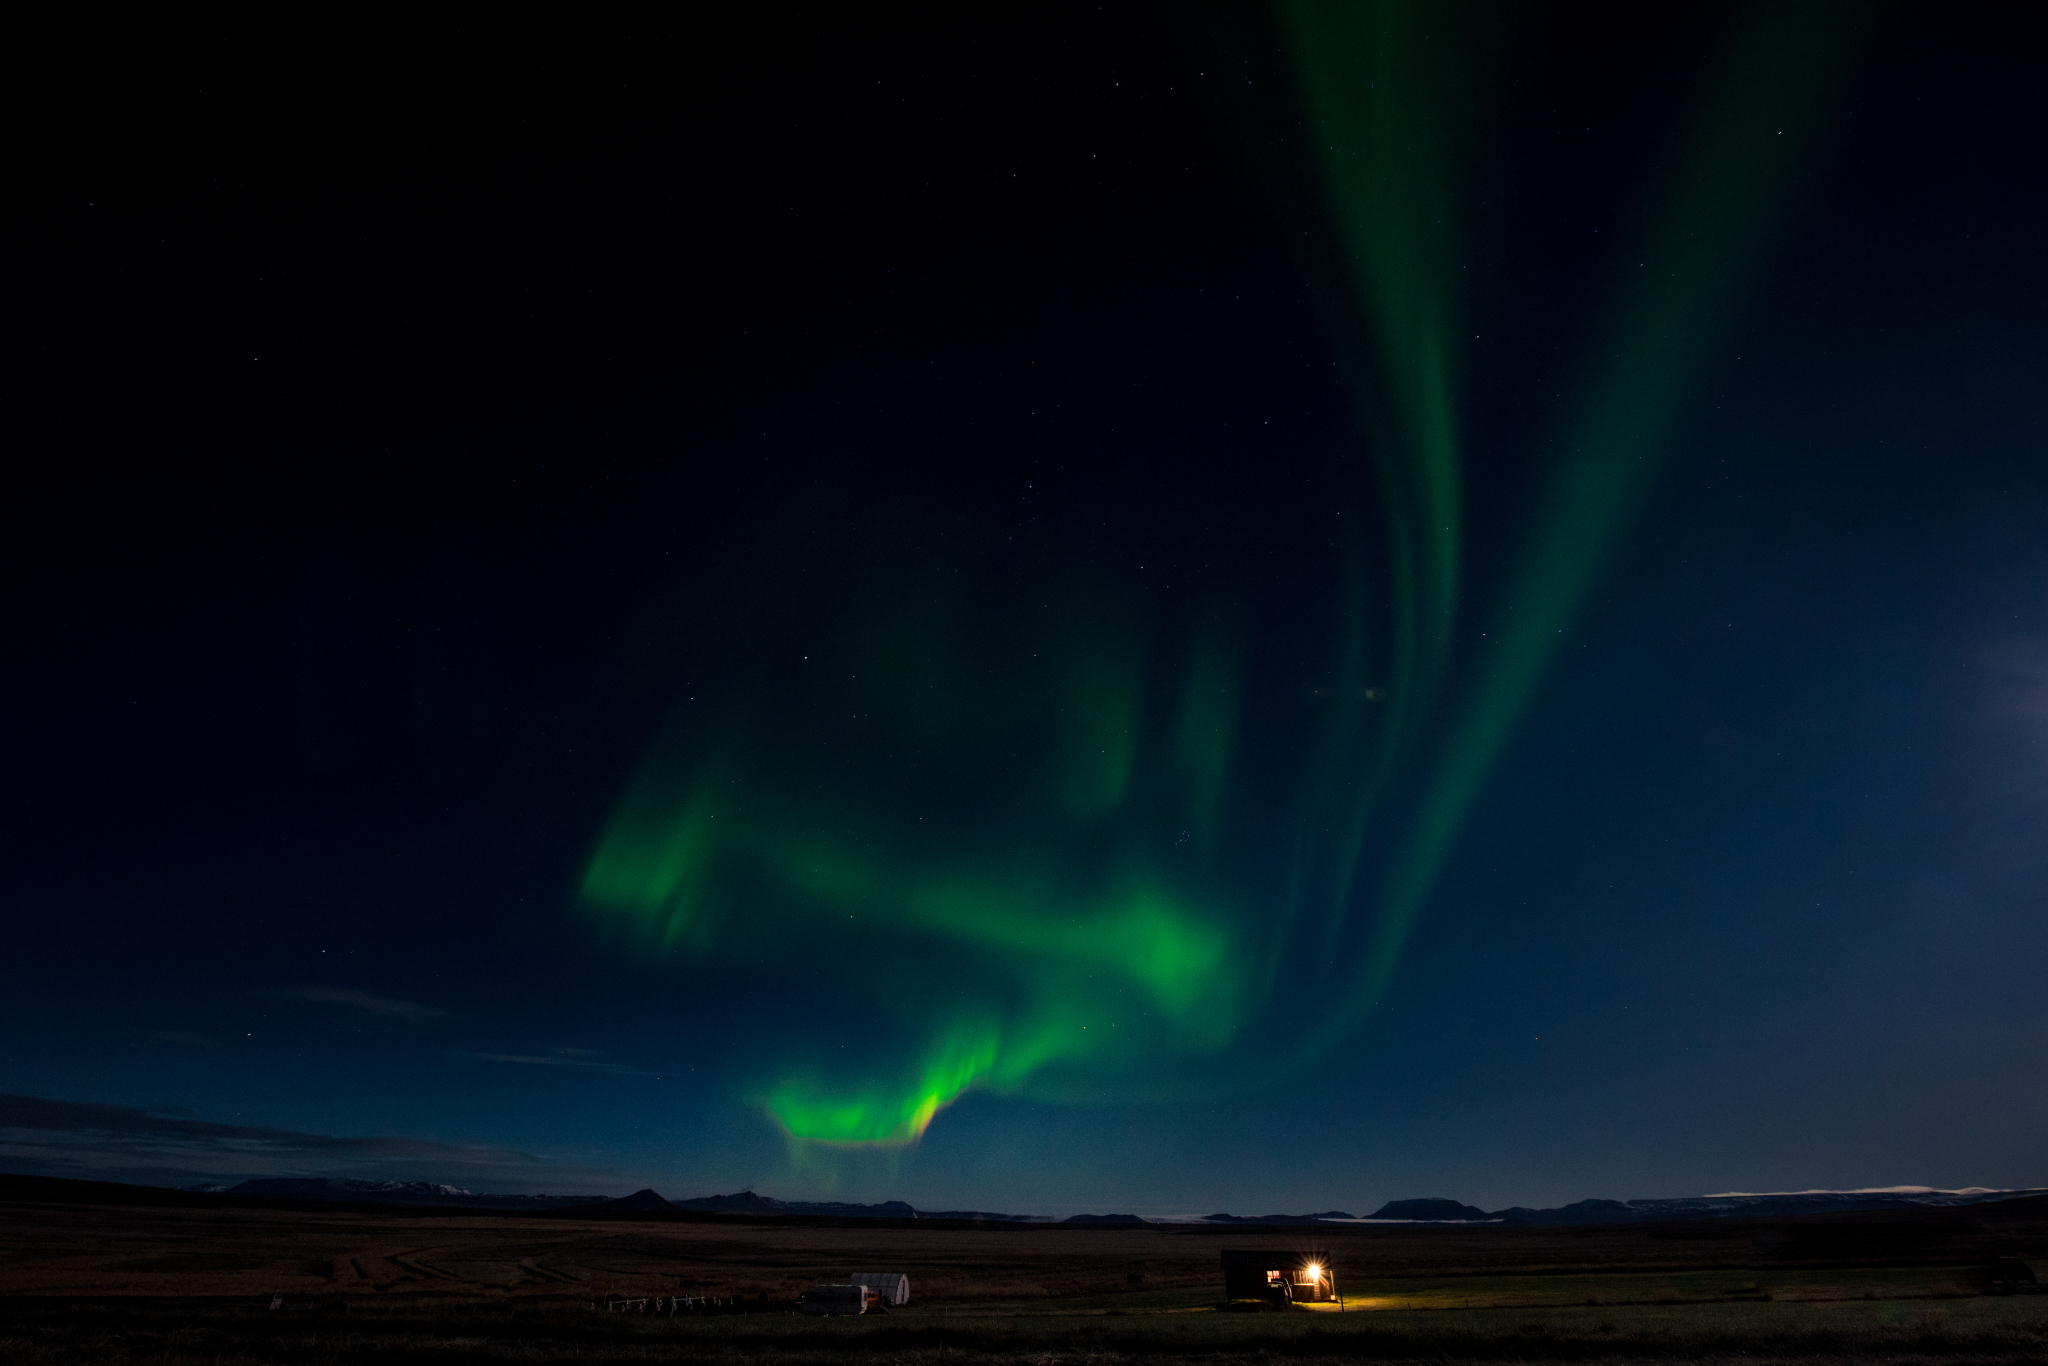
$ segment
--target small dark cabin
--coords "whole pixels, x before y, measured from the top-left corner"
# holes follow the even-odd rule
[[[1264,1300],[1282,1302],[1328,1302],[1337,1299],[1334,1273],[1324,1258],[1317,1254],[1274,1251],[1243,1251],[1223,1250],[1221,1255],[1228,1300]]]

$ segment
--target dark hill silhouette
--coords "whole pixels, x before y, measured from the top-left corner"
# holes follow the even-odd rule
[[[1069,1217],[1059,1222],[1066,1224],[1103,1226],[1148,1226],[1148,1221],[1138,1216],[1127,1214],[1108,1214],[1104,1215],[1084,1214]]]
[[[1485,1211],[1453,1200],[1441,1198],[1420,1198],[1388,1202],[1369,1217],[1375,1219],[1436,1221],[1463,1221],[1486,1220],[1493,1217]]]
[[[682,1199],[670,1202],[675,1208],[708,1212],[753,1215],[781,1215],[785,1208],[783,1202],[748,1191]]]
[[[0,1202],[45,1203],[210,1209],[222,1208],[223,1202],[216,1193],[203,1193],[162,1187],[9,1173],[0,1175]]]
[[[651,1188],[645,1188],[630,1195],[606,1201],[602,1208],[609,1210],[648,1210],[669,1211],[676,1207]]]
[[[918,1212],[904,1201],[888,1201],[875,1204],[862,1204],[841,1202],[787,1201],[760,1195],[752,1191],[743,1191],[729,1195],[716,1195],[666,1202],[669,1207],[680,1210],[761,1216],[805,1215],[870,1219],[910,1219],[918,1217]]]

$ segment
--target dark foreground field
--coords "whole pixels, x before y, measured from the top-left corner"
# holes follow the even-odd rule
[[[1987,1262],[2001,1252],[2037,1257],[2048,1248],[2048,1213],[2031,1201],[1956,1216],[1530,1230],[1385,1228],[1256,1232],[1177,1228],[923,1227],[718,1219],[601,1219],[253,1205],[210,1198],[0,1180],[0,1359],[10,1363],[509,1362],[688,1360],[787,1366],[818,1362],[936,1366],[1114,1366],[1118,1363],[1356,1360],[1473,1361],[2048,1361],[2048,1295],[1987,1293]],[[604,1312],[608,1296],[745,1295],[787,1299],[804,1285],[858,1269],[907,1271],[916,1302],[885,1317],[819,1320],[778,1313],[676,1318]],[[1339,1273],[1343,1311],[1219,1312],[1222,1247],[1317,1251]]]

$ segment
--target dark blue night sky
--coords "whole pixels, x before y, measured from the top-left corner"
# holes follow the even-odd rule
[[[519,1192],[730,1191],[1044,1213],[1356,1210],[1425,1195],[1495,1206],[1740,1191],[2048,1186],[2048,318],[2039,25],[1999,7],[1315,5],[1111,9],[914,23],[823,14],[684,32],[434,34],[315,69],[281,37],[230,35],[202,68],[161,69],[142,40],[82,67],[73,106],[45,111],[9,321],[5,813],[0,1169],[179,1185],[281,1175],[392,1177]]]

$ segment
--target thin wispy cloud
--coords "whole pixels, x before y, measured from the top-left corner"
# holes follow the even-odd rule
[[[538,1181],[552,1188],[593,1177],[593,1171],[562,1166],[535,1154],[487,1145],[456,1144],[398,1136],[345,1137],[193,1119],[125,1106],[60,1101],[15,1094],[0,1094],[0,1169],[50,1175],[165,1183],[183,1182],[202,1177],[337,1176],[454,1181],[503,1189],[529,1187]]]
[[[444,1050],[446,1056],[501,1063],[584,1069],[626,1076],[659,1077],[667,1074],[627,1064],[611,1061],[603,1051],[571,1048],[552,1048],[541,1054],[517,1054],[459,1050]]]
[[[406,1023],[424,1023],[450,1017],[450,1011],[387,997],[372,992],[342,987],[303,986],[275,989],[262,993],[267,999],[330,1006],[361,1013],[382,1020]]]

